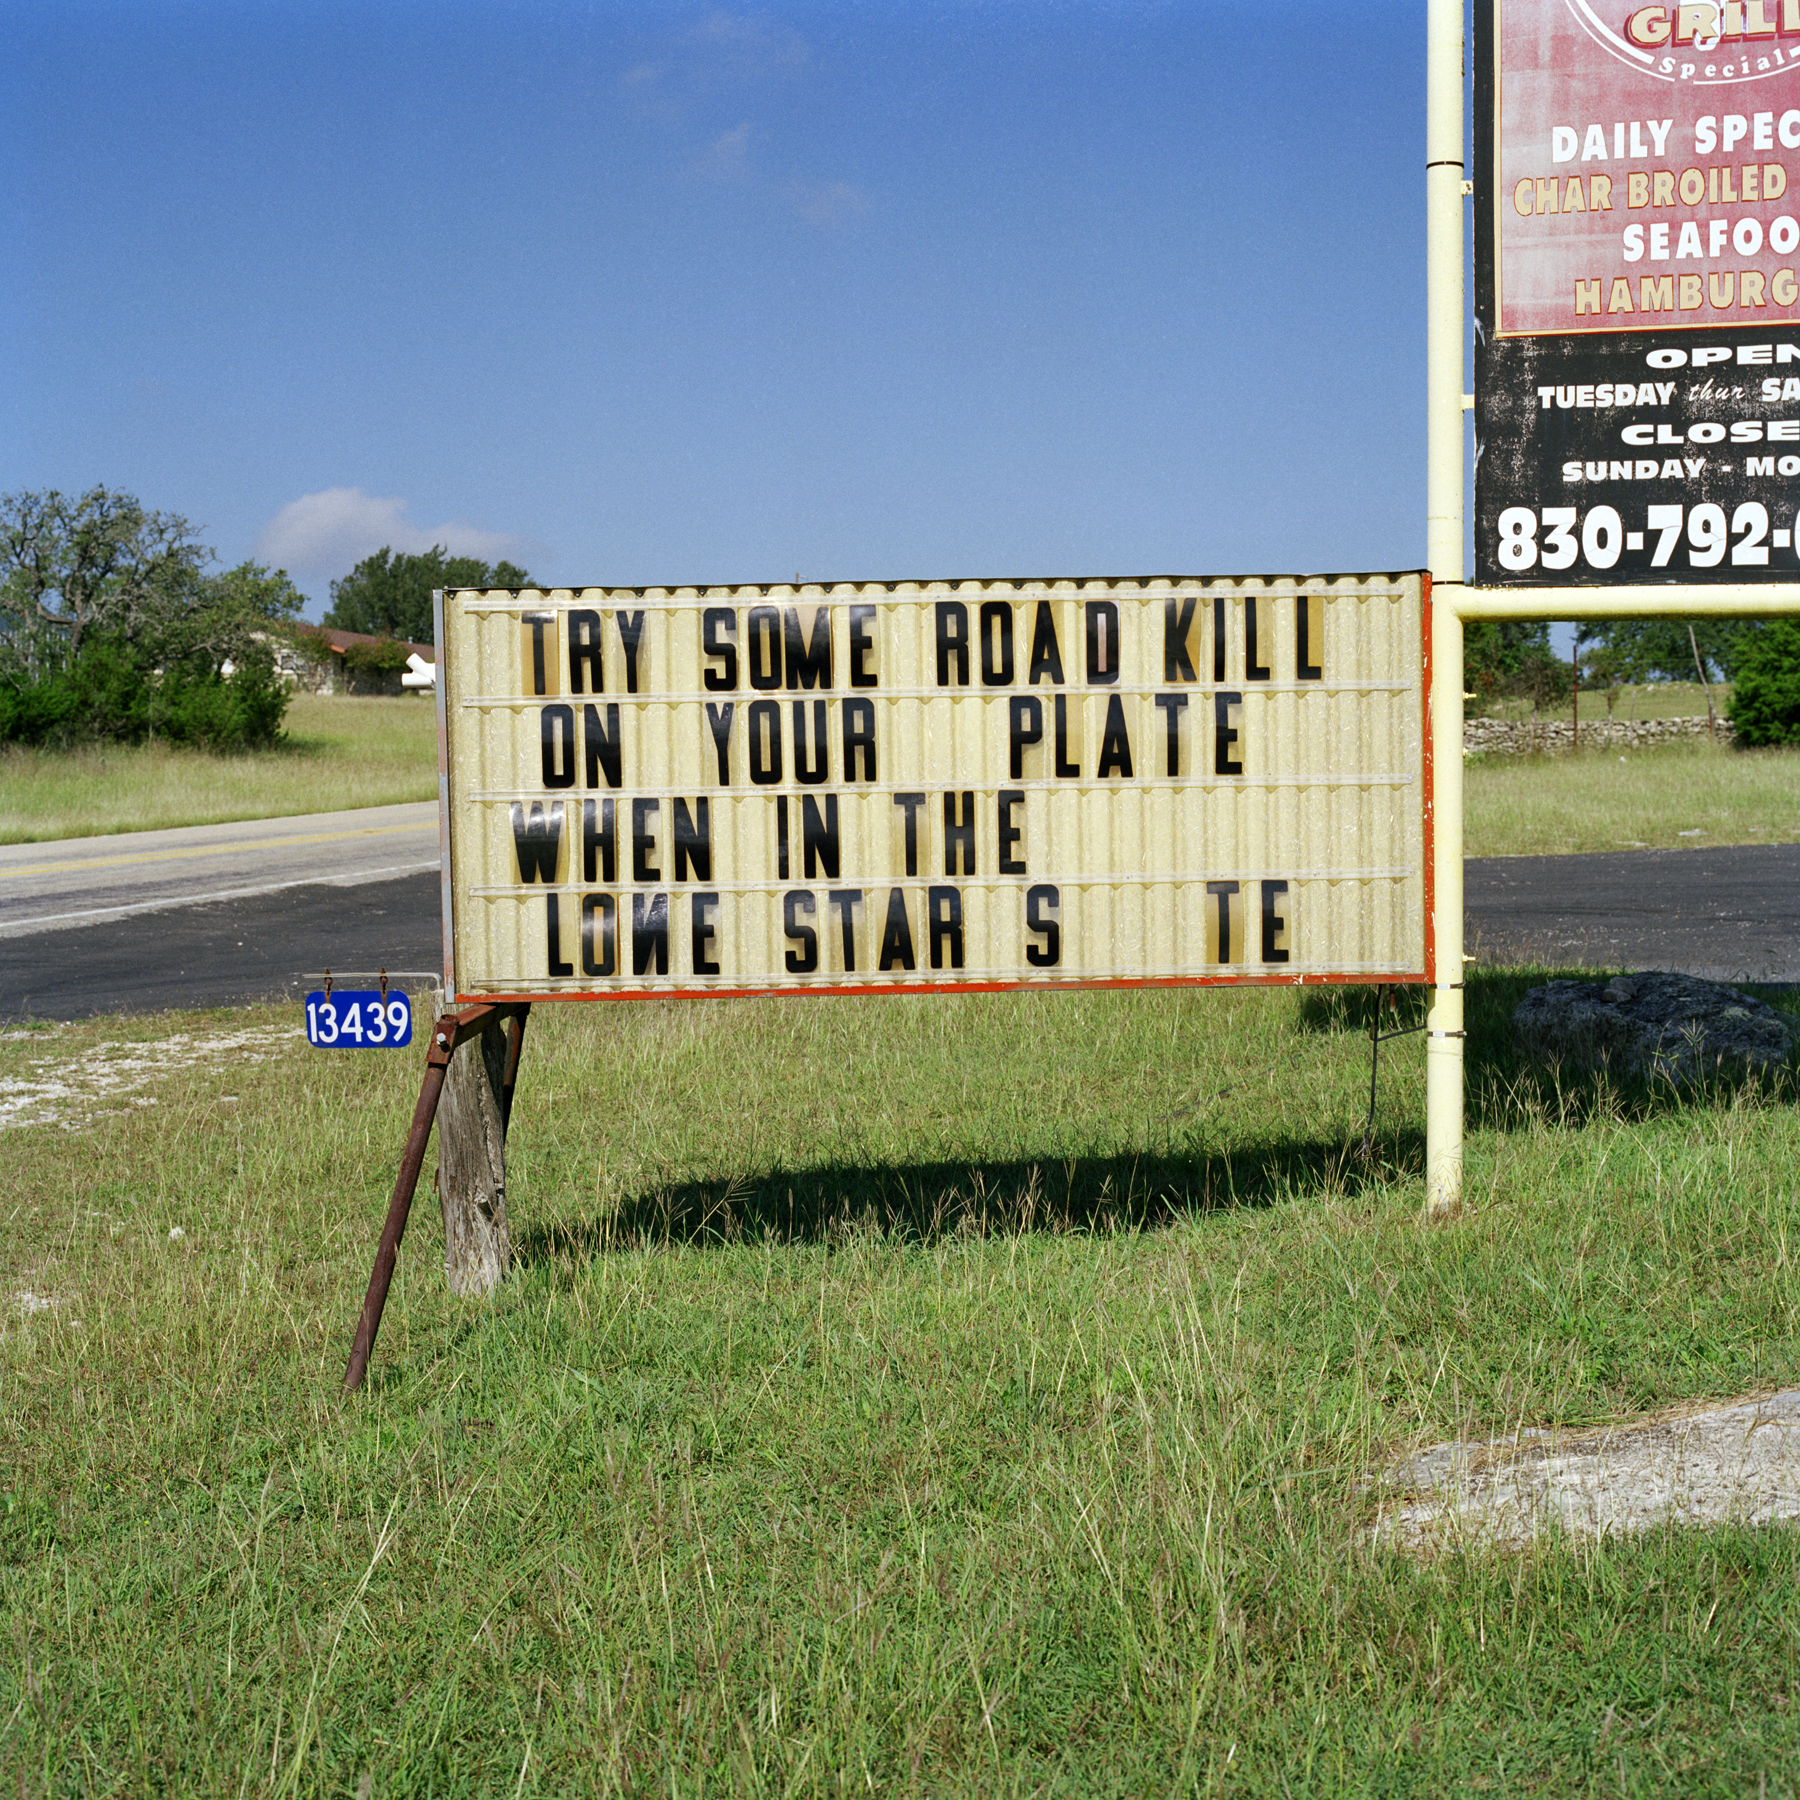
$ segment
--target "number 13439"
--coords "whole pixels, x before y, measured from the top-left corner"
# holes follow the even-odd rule
[[[406,995],[398,993],[382,994],[376,991],[338,990],[328,993],[319,990],[307,995],[305,1003],[308,1043],[315,1047],[350,1048],[400,1048],[411,1044],[413,1015]]]

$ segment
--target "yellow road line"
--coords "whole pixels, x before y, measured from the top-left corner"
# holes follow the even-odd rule
[[[65,861],[8,869],[0,868],[0,879],[76,871],[129,864],[149,863],[218,855],[242,851],[428,831],[435,834],[439,826],[436,819],[417,824],[240,841],[226,844]]]

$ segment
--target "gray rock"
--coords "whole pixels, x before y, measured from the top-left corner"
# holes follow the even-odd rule
[[[1622,1080],[1665,1080],[1681,1086],[1714,1075],[1733,1076],[1786,1064],[1797,1035],[1794,1023],[1764,1003],[1725,985],[1678,974],[1651,971],[1619,976],[1603,984],[1563,979],[1529,991],[1513,1014],[1514,1048],[1528,1060],[1605,1071]]]

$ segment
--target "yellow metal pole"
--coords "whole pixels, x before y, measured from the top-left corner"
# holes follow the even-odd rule
[[[1427,1204],[1433,1214],[1453,1210],[1460,1202],[1464,1100],[1462,788],[1463,683],[1461,602],[1464,570],[1465,427],[1463,406],[1466,338],[1464,194],[1464,32],[1462,0],[1429,0],[1426,187],[1428,250],[1428,564],[1432,574],[1433,925],[1436,967],[1427,1024]]]
[[[1726,617],[1730,618],[1790,616],[1800,611],[1800,586],[1739,583],[1689,584],[1634,588],[1535,589],[1527,588],[1464,590],[1455,607],[1463,620],[1523,621],[1532,620]]]

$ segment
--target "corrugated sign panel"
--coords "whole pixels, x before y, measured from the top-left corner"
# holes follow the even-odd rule
[[[1169,982],[1424,979],[1427,862],[1422,576],[1305,579],[1017,581],[447,592],[439,637],[455,990],[466,996],[620,997],[678,993],[816,992]]]

